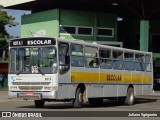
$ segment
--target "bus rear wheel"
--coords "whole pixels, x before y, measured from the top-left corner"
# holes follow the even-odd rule
[[[82,88],[77,88],[77,90],[75,96],[75,100],[73,102],[73,106],[76,108],[81,108],[82,107],[83,99],[83,93],[81,89]]]
[[[43,100],[35,100],[34,103],[35,103],[35,107],[38,108],[43,108],[44,106],[45,101]]]
[[[134,103],[134,89],[131,87],[129,87],[127,93],[126,99],[125,100],[125,104],[128,105],[133,105]]]

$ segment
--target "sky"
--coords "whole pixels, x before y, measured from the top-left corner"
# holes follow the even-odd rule
[[[13,36],[17,37],[16,36],[20,37],[21,35],[21,16],[24,15],[31,14],[31,11],[17,10],[5,9],[6,12],[7,10],[8,15],[15,17],[15,20],[13,21],[18,22],[18,25],[14,27],[10,27],[6,26],[6,29],[8,33],[12,36]]]

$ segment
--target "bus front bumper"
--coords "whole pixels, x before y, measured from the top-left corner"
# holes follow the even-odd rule
[[[15,98],[30,99],[36,99],[34,100],[39,99],[57,99],[58,97],[58,92],[56,91],[46,91],[48,92],[44,91],[39,91],[35,92],[29,91],[22,91],[24,92],[20,91],[8,91],[9,98]]]

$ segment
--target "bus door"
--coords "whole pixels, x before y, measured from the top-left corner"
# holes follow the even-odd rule
[[[59,88],[58,95],[60,99],[68,98],[69,96],[70,89],[69,84],[65,84],[68,83],[70,83],[71,76],[70,73],[70,65],[69,50],[69,45],[68,43],[64,43],[60,42],[58,46],[60,47],[58,47],[59,63],[59,73],[58,78]]]

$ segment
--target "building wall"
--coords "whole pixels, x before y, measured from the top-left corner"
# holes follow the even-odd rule
[[[94,25],[94,13],[90,12],[75,11],[65,10],[60,10],[60,25],[75,26],[82,26],[93,27]],[[69,39],[77,39],[88,40],[92,40],[94,39],[92,34],[92,36],[75,35],[67,34],[69,35],[60,34],[61,39],[62,38]]]
[[[124,20],[118,23],[118,41],[123,41],[123,44],[125,48],[127,48],[139,50],[140,48],[140,20],[136,19],[126,18],[124,18]],[[153,45],[152,35],[157,35],[159,36],[158,39],[160,38],[160,29],[159,31],[160,25],[159,23],[160,21],[156,20],[149,20],[149,51],[152,51],[152,48],[156,46]],[[158,46],[158,41],[157,44]]]
[[[151,21],[150,22],[150,33],[153,34],[160,34],[160,23],[159,25],[160,21],[158,20],[153,20]]]
[[[103,41],[116,41],[117,39],[117,15],[113,14],[101,13],[89,12],[79,11],[61,10],[60,11],[60,25],[65,25],[78,26],[89,27],[93,27],[93,34],[92,36],[74,35],[66,35],[60,34],[60,36],[61,38],[72,39],[92,40]],[[113,28],[114,30],[114,37],[98,37],[97,34],[97,27],[108,28]]]
[[[114,28],[114,37],[98,37],[98,40],[101,41],[105,40],[110,41],[117,41],[117,15],[113,14],[99,13],[97,15],[97,27],[112,28]]]
[[[22,19],[22,24],[21,37],[29,37],[36,36],[36,33],[43,33],[45,30],[47,38],[48,37],[58,37],[68,39],[80,39],[85,40],[112,41],[117,41],[117,16],[113,14],[102,13],[88,12],[84,11],[64,10],[63,10],[56,9],[52,10],[36,13],[29,15],[23,16]],[[88,35],[66,34],[59,33],[60,29],[59,27],[64,25],[71,26],[93,27],[92,35]],[[97,36],[97,29],[98,27],[105,28],[113,28],[114,30],[114,36],[112,37],[100,36],[102,37]]]
[[[43,11],[45,12],[34,13],[30,15],[23,16],[22,19],[21,36],[22,37],[29,37],[36,36],[40,35],[49,37],[58,37],[59,35],[59,10],[57,9],[53,9],[55,10]]]
[[[139,39],[140,41],[140,35],[139,37],[140,33],[139,34],[140,30],[140,21],[135,19],[127,18],[123,18],[123,20],[118,22],[118,41],[122,41],[123,43],[123,47],[126,48],[139,50],[140,48],[139,44],[140,45],[139,41],[140,43]]]

